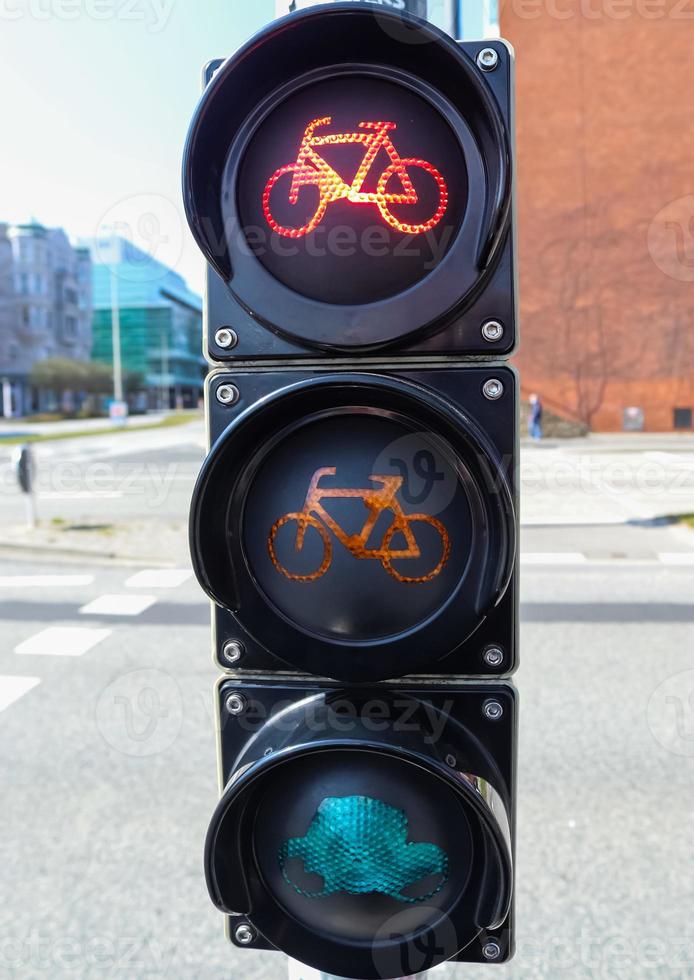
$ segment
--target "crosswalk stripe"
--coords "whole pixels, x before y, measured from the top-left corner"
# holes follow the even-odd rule
[[[587,562],[587,558],[584,554],[575,552],[553,553],[531,552],[525,552],[520,554],[520,560],[522,564],[548,564],[553,565],[560,564],[564,565],[583,564]]]
[[[73,587],[90,585],[94,580],[94,575],[81,575],[40,574],[36,575],[28,575],[0,576],[0,588],[50,588]]]
[[[111,629],[96,629],[88,627],[57,626],[47,628],[19,644],[15,649],[15,654],[26,655],[69,656],[74,657],[81,656],[110,635]]]
[[[192,570],[188,569],[145,569],[134,574],[126,580],[125,586],[129,588],[176,588],[192,577]]]
[[[132,594],[106,594],[97,598],[80,608],[79,613],[83,615],[132,616],[139,615],[158,601],[155,596]]]
[[[32,677],[14,676],[0,675],[0,711],[4,710],[41,682],[40,678]]]
[[[694,552],[675,552],[673,553],[660,553],[658,557],[662,564],[677,565],[694,565]]]

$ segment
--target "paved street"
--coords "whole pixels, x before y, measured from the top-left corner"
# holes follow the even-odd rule
[[[518,956],[512,965],[493,970],[498,978],[690,978],[694,973],[692,814],[694,810],[694,532],[652,518],[694,508],[691,447],[656,445],[634,452],[609,445],[608,463],[621,457],[627,468],[611,493],[598,466],[589,489],[571,479],[563,495],[546,483],[587,453],[573,444],[525,449],[524,478],[536,466],[540,488],[526,488],[522,558],[521,736],[518,857]],[[108,977],[279,980],[286,976],[286,961],[278,955],[235,951],[222,936],[222,920],[209,903],[202,874],[202,843],[217,793],[211,693],[216,674],[209,652],[209,609],[183,559],[166,568],[87,559],[67,561],[0,551],[0,763],[3,792],[0,978]],[[167,444],[152,450],[151,432],[126,437],[142,443],[90,446],[116,467],[173,461],[177,475],[161,505],[150,510],[153,536],[161,516],[184,523],[185,500],[202,453],[200,428],[166,433]],[[120,501],[78,498],[43,503],[76,520],[131,514],[127,494]],[[655,498],[633,484],[652,452],[667,456],[649,460],[685,487],[663,486]],[[439,976],[490,977],[490,969],[445,968]],[[81,472],[90,464],[73,448]]]

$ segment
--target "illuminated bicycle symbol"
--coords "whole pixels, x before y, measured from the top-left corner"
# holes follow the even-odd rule
[[[283,236],[296,239],[307,235],[318,227],[330,204],[345,199],[354,204],[375,204],[386,223],[399,232],[415,235],[433,229],[440,221],[446,210],[448,202],[448,190],[446,182],[438,170],[428,161],[417,158],[401,158],[393,143],[389,133],[398,127],[394,122],[360,122],[361,133],[316,133],[316,129],[329,125],[333,118],[328,116],[311,121],[306,128],[296,162],[280,167],[269,179],[263,195],[263,209],[266,219],[273,230]],[[315,214],[301,227],[289,227],[276,220],[272,214],[271,195],[282,178],[291,174],[291,182],[288,188],[288,200],[291,205],[298,205],[300,190],[305,187],[318,187],[319,198]],[[419,196],[408,171],[417,168],[423,170],[432,177],[438,186],[439,202],[434,215],[426,221],[419,223],[409,223],[401,220],[391,209],[391,205],[417,205]],[[335,169],[327,163],[319,151],[323,146],[364,145],[364,157],[351,184],[345,181]],[[387,153],[390,163],[379,177],[376,192],[362,190],[381,148]],[[388,190],[391,179],[398,177],[402,191]]]
[[[327,572],[332,562],[333,546],[328,530],[332,532],[341,544],[357,559],[377,559],[391,576],[401,583],[424,583],[432,580],[441,572],[450,555],[450,539],[444,524],[427,514],[405,514],[396,496],[403,484],[403,477],[371,475],[369,479],[379,488],[354,489],[319,487],[320,480],[325,476],[335,476],[336,467],[317,469],[312,476],[302,512],[284,514],[272,527],[268,539],[268,552],[276,570],[293,581],[302,582],[315,581]],[[310,574],[297,574],[285,567],[278,558],[275,545],[279,529],[290,523],[297,523],[295,550],[300,553],[303,549],[307,530],[313,527],[320,536],[323,548],[322,559],[317,569]],[[421,553],[412,528],[415,523],[425,524],[435,529],[441,541],[441,554],[435,567],[426,574],[419,576],[405,576],[395,569],[391,563],[396,560],[421,558]],[[321,504],[323,499],[350,499],[362,500],[369,513],[360,533],[349,536]],[[393,516],[392,522],[384,534],[380,547],[368,549],[367,542],[381,514],[389,509]],[[404,537],[405,548],[391,548],[391,543],[398,533]]]

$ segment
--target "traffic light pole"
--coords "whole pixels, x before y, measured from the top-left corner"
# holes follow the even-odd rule
[[[114,398],[115,402],[123,402],[122,362],[121,353],[120,311],[118,291],[117,272],[111,267],[110,272],[111,304],[112,348]]]

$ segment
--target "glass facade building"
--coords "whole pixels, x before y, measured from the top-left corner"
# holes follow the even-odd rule
[[[93,299],[94,307],[92,360],[113,364],[113,310],[117,308],[120,327],[121,356],[123,371],[136,378],[146,393],[146,407],[141,394],[136,408],[149,407],[155,408],[194,407],[202,395],[206,364],[201,348],[202,326],[202,302],[200,297],[190,290],[180,275],[122,238],[89,241],[93,264]]]

